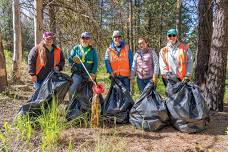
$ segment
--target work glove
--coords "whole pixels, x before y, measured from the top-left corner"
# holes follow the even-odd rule
[[[186,83],[190,81],[189,77],[185,76],[182,81],[184,83]]]
[[[35,75],[34,74],[31,78],[33,83],[37,82],[37,76]]]
[[[54,69],[55,71],[59,71],[59,67],[57,66],[55,66]]]
[[[153,75],[152,80],[153,84],[156,86],[158,82],[158,76],[157,75]]]
[[[73,61],[77,64],[81,64],[79,57],[75,56],[73,57]]]
[[[95,81],[96,75],[94,73],[90,73],[90,75],[93,81],[94,79]],[[89,80],[91,81],[90,78]]]

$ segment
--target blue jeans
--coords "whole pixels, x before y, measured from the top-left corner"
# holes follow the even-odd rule
[[[123,83],[123,84],[130,93],[130,79],[128,77],[124,77],[118,76],[116,77],[114,78],[116,78]]]
[[[38,81],[33,84],[33,88],[36,90],[38,90],[41,86],[43,82],[44,81],[39,81],[41,80]]]
[[[75,93],[78,87],[81,83],[82,81],[82,77],[79,75],[75,74],[74,73],[72,77],[73,81],[73,82],[69,89],[69,93],[72,95]]]
[[[141,79],[137,78],[137,81],[138,87],[141,93],[142,93],[147,84],[149,83],[152,78],[145,79]]]

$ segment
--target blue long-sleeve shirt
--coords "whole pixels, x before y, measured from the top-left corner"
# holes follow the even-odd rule
[[[108,48],[105,53],[105,59],[104,57],[107,72],[110,74],[114,71],[112,70],[109,58]],[[120,50],[125,46],[125,42],[123,41],[121,41],[121,43],[119,47],[116,47],[113,41],[112,43],[111,43],[109,47],[109,48],[113,48],[119,56],[120,52]],[[130,69],[131,71],[133,59],[133,54],[132,49],[129,49],[128,53],[129,65],[130,63],[130,67],[129,71]]]

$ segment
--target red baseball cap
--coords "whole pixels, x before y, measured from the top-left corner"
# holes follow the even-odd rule
[[[53,38],[54,36],[55,35],[51,32],[45,32],[44,31],[43,36],[44,39],[49,38]]]

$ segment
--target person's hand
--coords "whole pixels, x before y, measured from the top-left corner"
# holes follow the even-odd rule
[[[115,77],[115,75],[116,74],[112,73],[109,75],[109,79],[111,79]]]
[[[94,79],[95,81],[96,75],[94,73],[90,73],[90,75],[93,81]]]
[[[55,71],[59,71],[59,67],[57,66],[55,66],[54,69]]]
[[[152,81],[154,84],[156,86],[158,82],[158,76],[157,75],[153,75],[152,80]]]
[[[37,82],[37,76],[35,75],[33,76],[31,76],[32,81],[33,83]]]
[[[182,81],[184,83],[186,83],[190,81],[189,77],[184,77]]]
[[[75,56],[73,57],[73,61],[77,64],[81,64],[79,57]]]

